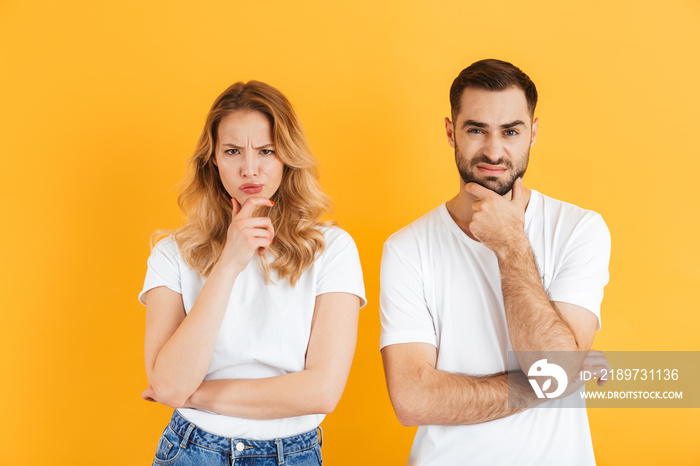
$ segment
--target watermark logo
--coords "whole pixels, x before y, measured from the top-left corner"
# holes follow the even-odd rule
[[[555,398],[561,395],[566,389],[568,382],[567,374],[559,365],[552,363],[548,363],[546,359],[540,359],[531,366],[528,372],[528,379],[538,398]],[[550,393],[547,392],[551,387],[552,378],[556,379],[557,385],[556,390]],[[538,380],[532,377],[548,377],[540,387]]]
[[[520,376],[508,377],[508,408],[519,409],[602,408],[700,408],[700,351],[539,351],[508,351],[507,368],[521,368]],[[523,386],[523,377],[528,380]]]

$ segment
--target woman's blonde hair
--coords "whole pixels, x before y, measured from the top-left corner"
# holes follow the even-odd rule
[[[185,261],[203,276],[207,276],[219,259],[226,241],[227,231],[232,219],[231,198],[222,184],[217,166],[213,163],[217,143],[219,122],[227,115],[240,110],[259,112],[269,118],[276,155],[284,164],[282,180],[279,188],[271,199],[276,203],[269,213],[275,232],[274,241],[269,249],[274,259],[269,265],[263,254],[259,256],[268,281],[270,268],[276,271],[280,279],[289,279],[293,286],[304,271],[308,269],[325,246],[323,233],[318,229],[320,216],[331,209],[331,200],[321,189],[318,179],[318,163],[312,154],[297,117],[290,103],[282,93],[270,85],[258,81],[236,82],[216,99],[209,112],[195,151],[189,162],[189,174],[178,202],[187,222],[173,234]]]

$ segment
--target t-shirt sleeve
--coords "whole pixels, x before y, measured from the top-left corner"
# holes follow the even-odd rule
[[[547,291],[550,300],[568,303],[580,306],[594,313],[598,320],[598,330],[601,325],[600,310],[604,286],[609,282],[609,273],[608,269],[611,249],[611,238],[608,228],[600,215],[592,213],[579,223],[568,241],[561,261],[554,275],[550,286]]]
[[[360,308],[364,307],[367,303],[365,293],[361,264],[357,247],[351,236],[346,232],[338,228],[330,228],[325,237],[326,245],[322,255],[320,267],[316,279],[316,295],[333,292],[343,292],[353,294],[361,299]]]
[[[425,297],[423,279],[417,250],[408,252],[408,248],[403,248],[390,238],[384,245],[381,264],[380,281],[380,317],[381,325],[380,348],[393,344],[421,342],[431,344],[437,347],[437,339],[433,320]]]
[[[178,293],[182,294],[180,270],[178,259],[179,254],[177,244],[171,236],[162,240],[154,247],[147,262],[147,270],[143,288],[139,295],[139,301],[145,305],[145,296],[148,291],[159,286],[165,286]]]

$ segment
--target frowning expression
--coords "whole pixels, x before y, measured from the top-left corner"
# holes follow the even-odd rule
[[[269,198],[273,196],[281,184],[284,168],[283,162],[277,157],[272,137],[271,124],[267,116],[257,111],[240,110],[223,117],[219,123],[215,153],[214,164],[218,167],[221,181],[227,192],[242,205],[249,197],[262,197]]]

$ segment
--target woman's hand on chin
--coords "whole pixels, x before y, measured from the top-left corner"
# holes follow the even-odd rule
[[[272,243],[274,236],[274,230],[270,217],[253,217],[256,208],[261,206],[272,207],[275,202],[263,197],[250,197],[241,206],[235,198],[232,199],[233,214],[231,223],[228,229],[227,238],[221,258],[222,262],[232,265],[240,271],[246,267],[256,252],[263,254]]]

